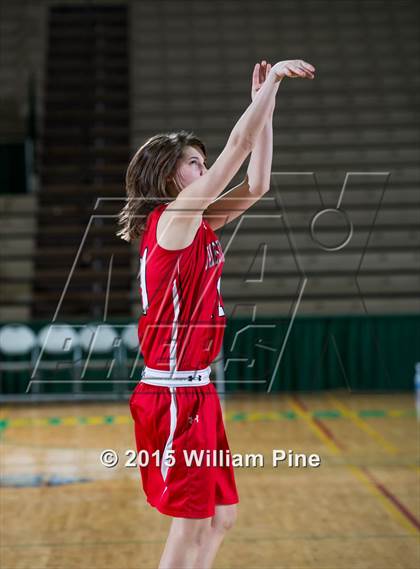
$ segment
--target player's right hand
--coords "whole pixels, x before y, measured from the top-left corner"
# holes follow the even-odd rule
[[[315,69],[312,65],[302,60],[284,60],[286,61],[281,61],[272,66],[270,73],[274,75],[275,79],[278,81],[285,77],[296,78],[305,78],[314,79]]]

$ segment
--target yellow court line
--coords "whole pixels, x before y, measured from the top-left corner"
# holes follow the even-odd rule
[[[59,421],[54,426],[95,425],[102,425],[129,424],[132,420],[130,414],[122,415],[111,415],[113,421],[106,421],[107,415],[83,416],[73,416],[35,417],[19,417],[13,418],[12,414],[3,413],[0,417],[0,421],[7,422],[7,427],[48,426],[52,424],[50,421],[55,418]],[[376,439],[378,443],[392,453],[397,453],[398,449],[372,428],[366,421],[359,417],[358,413],[354,412],[349,408],[345,408],[343,404],[331,397],[338,409],[332,411],[340,411],[339,417],[345,417],[350,418],[361,428],[367,432]],[[232,420],[238,413],[244,416],[244,421],[256,421],[290,419],[287,415],[283,415],[279,412],[267,411],[246,412],[230,411],[224,412],[224,419],[228,420]],[[400,410],[388,410],[387,412],[389,417],[402,417],[406,415],[406,410]],[[293,411],[301,418],[305,413],[301,409],[297,408],[292,404]],[[287,414],[289,410],[285,410],[283,413]],[[307,414],[312,417],[312,412]],[[322,419],[321,414],[317,419]],[[328,444],[328,437],[325,442]]]
[[[311,429],[322,441],[330,449],[333,454],[339,454],[341,451],[334,442],[325,435],[323,431],[319,428],[313,420],[311,413],[308,413],[302,410],[293,400],[289,399],[289,403],[297,415],[305,420],[308,425]]]
[[[117,425],[125,424],[123,425],[128,424],[133,422],[131,415],[116,415],[115,417],[114,415],[114,420],[112,424],[119,424]]]
[[[20,427],[27,426],[31,424],[32,424],[32,420],[28,420],[27,418],[16,418],[18,419],[13,419],[9,421],[9,426],[14,427]]]
[[[399,449],[373,428],[366,421],[359,417],[357,413],[336,398],[335,396],[329,394],[325,397],[332,403],[332,405],[339,409],[343,416],[350,418],[352,422],[373,439],[389,454],[394,456],[399,453]],[[408,468],[416,472],[420,472],[420,466],[413,464],[408,464]]]
[[[361,469],[357,467],[351,465],[350,468],[355,476],[359,479],[372,494],[376,496],[387,511],[393,517],[412,534],[418,536],[418,531],[413,526],[406,518],[376,487]]]
[[[363,483],[365,487],[369,490],[372,495],[379,499],[380,502],[389,514],[407,530],[412,534],[418,536],[418,531],[413,526],[398,509],[398,508],[386,499],[366,475],[361,468],[353,465],[345,465],[356,478]],[[313,419],[311,414],[303,411],[289,398],[290,403],[320,440],[325,444],[336,454],[343,454],[340,448],[331,440],[326,436]]]
[[[102,425],[104,424],[104,420],[103,416],[89,416],[88,418],[87,416],[87,420],[89,424],[90,425]]]
[[[66,416],[61,419],[61,425],[66,426],[76,426],[76,425],[80,426],[78,419],[76,416]]]
[[[405,415],[406,411],[407,410],[401,409],[389,409],[388,411],[388,415],[392,417],[402,417]]]
[[[115,425],[128,424],[132,422],[131,416],[119,415],[113,416],[112,422],[107,422],[105,419],[106,416],[70,416],[54,417],[59,420],[58,426],[84,426],[88,425],[92,426],[99,425]],[[44,426],[52,426],[51,417],[23,417],[19,418],[11,419],[8,422],[8,428],[19,427]],[[2,420],[6,419],[2,416]]]
[[[399,449],[394,445],[388,441],[365,421],[358,416],[353,410],[346,405],[340,402],[337,398],[330,394],[328,394],[326,398],[332,403],[332,405],[339,409],[343,416],[347,417],[358,427],[373,439],[388,453],[392,455],[399,453]]]

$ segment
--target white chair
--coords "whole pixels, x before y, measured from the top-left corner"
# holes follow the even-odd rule
[[[90,324],[82,328],[79,334],[81,346],[84,351],[93,353],[102,354],[113,351],[115,347],[119,347],[120,339],[117,333],[113,327],[107,324]]]
[[[133,324],[125,326],[123,331],[121,335],[122,343],[128,350],[133,351],[137,351],[139,347],[138,330],[137,326]]]
[[[43,327],[38,334],[38,341],[41,347],[42,351],[51,354],[67,353],[80,346],[80,340],[76,331],[70,326],[66,324],[50,324]]]
[[[28,326],[20,324],[7,324],[2,327],[0,331],[0,352],[6,355],[23,355],[31,352],[36,345],[36,336],[32,330]]]
[[[82,374],[82,378],[86,378],[87,370],[98,369],[106,370],[106,380],[111,377],[115,369],[115,363],[120,364],[120,355],[121,339],[114,328],[107,324],[90,324],[83,327],[79,335],[82,350],[85,356]]]
[[[79,370],[81,362],[81,353],[79,336],[73,327],[65,323],[57,324],[53,323],[45,326],[38,332],[38,342],[40,351],[34,375],[34,379],[38,372],[46,370],[53,370],[52,379],[42,380],[46,382],[63,381],[55,379],[57,371],[67,368],[71,368],[71,380],[73,392],[80,392],[79,375]],[[39,387],[41,382],[35,379],[34,385],[36,387],[35,391],[39,391]]]

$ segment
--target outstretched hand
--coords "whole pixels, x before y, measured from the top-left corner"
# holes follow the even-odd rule
[[[272,67],[272,71],[277,81],[278,81],[285,77],[298,78],[305,78],[314,79],[315,69],[312,65],[302,60],[285,60],[277,63]]]
[[[266,62],[265,60],[262,60],[261,63],[256,63],[254,67],[252,78],[251,99],[252,101],[259,90],[266,79],[271,69],[271,64]]]

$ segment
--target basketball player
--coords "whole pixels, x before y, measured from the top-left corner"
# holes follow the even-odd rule
[[[234,523],[239,499],[232,466],[220,465],[188,464],[184,453],[207,451],[229,451],[218,394],[210,378],[210,364],[221,349],[226,319],[220,288],[224,255],[215,231],[239,216],[260,198],[269,188],[272,153],[272,116],[279,83],[286,77],[314,78],[315,67],[301,60],[287,60],[271,66],[264,61],[255,65],[252,80],[251,103],[235,125],[222,152],[211,167],[207,168],[205,146],[198,138],[184,131],[153,136],[136,152],[128,167],[126,178],[128,200],[120,215],[121,237],[127,240],[140,237],[140,285],[143,313],[139,321],[139,341],[145,364],[141,379],[130,397],[130,409],[133,418],[142,484],[148,502],[160,512],[173,518],[159,568],[210,568],[226,532]],[[251,157],[245,180],[230,191],[220,196],[250,153]]]

